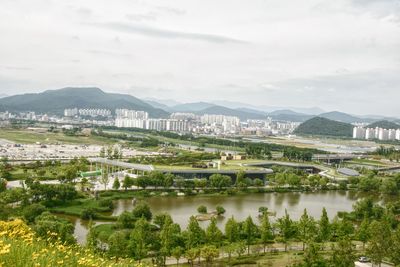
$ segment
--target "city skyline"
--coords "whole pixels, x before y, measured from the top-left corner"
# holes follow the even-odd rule
[[[342,0],[333,3],[313,0],[296,3],[265,1],[254,1],[250,3],[235,1],[203,2],[200,6],[194,1],[130,1],[119,1],[111,5],[103,1],[70,1],[66,3],[47,0],[35,1],[3,1],[0,5],[0,33],[3,37],[0,46],[0,94],[14,94],[36,92],[70,86],[97,86],[108,92],[127,93],[140,98],[154,97],[160,99],[171,98],[180,102],[191,102],[220,100],[249,103],[255,106],[302,107],[317,106],[327,111],[336,110],[358,115],[375,114],[391,116],[398,116],[397,100],[400,96],[399,84],[400,58],[398,52],[400,45],[400,7],[397,1],[372,1]]]

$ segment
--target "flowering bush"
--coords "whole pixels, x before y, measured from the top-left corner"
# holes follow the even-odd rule
[[[118,260],[105,258],[92,252],[91,250],[85,249],[77,245],[69,245],[60,241],[61,240],[56,233],[48,232],[48,239],[36,237],[34,233],[22,220],[17,219],[9,222],[0,221],[0,267],[12,266],[17,267],[21,267],[30,266],[34,267],[45,266],[74,266],[91,267],[116,266],[120,267],[127,266],[139,266],[131,260]]]

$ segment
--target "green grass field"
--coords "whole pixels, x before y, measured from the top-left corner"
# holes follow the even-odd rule
[[[96,136],[68,136],[62,133],[57,133],[47,132],[43,133],[30,130],[26,129],[0,129],[0,139],[3,139],[17,143],[28,144],[32,144],[38,142],[48,144],[60,143],[71,144],[85,144],[90,145],[94,144],[101,145],[107,145],[112,144],[118,142],[114,140]]]

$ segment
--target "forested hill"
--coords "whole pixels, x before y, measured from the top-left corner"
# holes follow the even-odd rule
[[[331,136],[348,137],[352,137],[352,132],[353,126],[350,124],[336,121],[320,117],[315,117],[308,120],[301,124],[295,129],[294,133],[300,135],[318,135]]]
[[[396,123],[389,121],[385,120],[381,120],[373,123],[369,125],[368,124],[368,128],[375,128],[377,127],[387,129],[400,129],[400,125]]]
[[[147,111],[151,117],[167,117],[169,113],[161,109],[155,108],[149,104],[133,96],[125,94],[107,93],[98,88],[92,87],[76,88],[70,87],[56,90],[50,90],[39,93],[16,95],[3,98],[0,99],[0,111],[22,112],[27,111],[34,111],[38,113],[43,113],[59,115],[63,114],[64,109],[77,107],[78,108],[102,108],[111,110],[113,113],[116,108],[123,108]]]

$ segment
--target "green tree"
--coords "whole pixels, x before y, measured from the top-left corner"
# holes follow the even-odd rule
[[[115,190],[118,190],[119,189],[121,185],[120,186],[120,182],[118,178],[115,178],[113,184],[112,188]]]
[[[396,266],[400,266],[400,228],[399,225],[392,235],[392,242],[393,242],[391,247],[389,250],[389,256],[392,263]]]
[[[205,240],[205,233],[203,229],[200,226],[198,222],[194,216],[190,216],[189,223],[185,232],[184,231],[185,242],[187,249],[195,248],[200,246],[200,245],[204,244]]]
[[[177,263],[177,266],[179,266],[179,262],[180,258],[184,255],[184,249],[182,247],[178,246],[172,249],[172,256],[176,259]]]
[[[309,243],[306,250],[305,251],[304,258],[303,263],[304,261],[304,267],[323,267],[327,266],[327,262],[324,259],[319,253],[320,249],[318,245],[314,243]]]
[[[42,214],[36,217],[35,222],[33,229],[39,237],[50,240],[55,241],[59,238],[61,242],[64,242],[72,244],[76,242],[73,235],[74,227],[71,222],[61,218],[48,212],[43,212]],[[57,235],[52,235],[52,233],[55,234]]]
[[[354,262],[356,258],[355,253],[354,247],[350,239],[351,238],[343,238],[338,241],[336,246],[333,250],[331,261],[332,266],[339,267],[353,267],[355,266]]]
[[[219,216],[224,214],[226,211],[224,208],[225,207],[219,206],[217,206],[216,209],[216,211]]]
[[[367,254],[371,259],[374,264],[378,264],[380,267],[382,262],[384,257],[389,255],[390,248],[392,247],[391,232],[391,227],[387,222],[383,220],[384,221],[375,221],[370,224],[369,233],[370,237],[367,248]]]
[[[331,237],[331,229],[329,220],[326,209],[324,208],[323,208],[321,217],[318,223],[318,239],[323,243],[329,241]],[[324,248],[324,243],[322,246],[322,251]]]
[[[212,218],[210,223],[206,230],[206,238],[207,244],[215,245],[216,247],[220,247],[223,238],[223,234],[219,228],[217,226],[217,220],[214,218]]]
[[[365,247],[365,245],[368,240],[370,236],[369,235],[369,226],[370,222],[369,222],[368,218],[365,217],[358,228],[356,233],[357,239],[363,243],[363,250]]]
[[[132,178],[127,175],[124,178],[123,183],[122,181],[122,186],[125,190],[125,191],[129,188],[133,186],[134,183]]]
[[[150,224],[144,218],[140,218],[135,224],[135,226],[130,235],[129,246],[130,254],[132,255],[134,259],[139,261],[140,262],[142,261],[141,260],[147,256],[149,249],[150,226]]]
[[[126,234],[121,231],[116,231],[109,236],[107,244],[108,244],[108,251],[107,251],[109,255],[116,258],[116,262],[120,258],[122,258],[127,257],[128,253],[127,246],[128,248],[128,242],[126,236]]]
[[[171,256],[172,254],[173,249],[179,245],[180,239],[181,230],[179,225],[174,223],[173,222],[170,216],[166,216],[162,227],[159,236],[161,247],[160,251],[164,258],[163,260],[165,265],[166,258],[167,256]]]
[[[175,177],[173,174],[169,173],[164,176],[163,186],[166,188],[171,188],[169,187],[173,186]]]
[[[261,237],[261,241],[263,245],[263,250],[265,254],[266,251],[266,246],[272,242],[273,242],[274,238],[274,235],[272,227],[270,223],[268,213],[263,213],[261,221],[260,230]]]
[[[314,236],[317,228],[316,227],[316,223],[313,218],[309,216],[306,209],[304,209],[304,211],[298,223],[298,232],[300,239],[303,243],[303,252],[305,249],[305,244],[313,239]]]
[[[225,236],[228,242],[230,243],[234,243],[238,241],[240,237],[240,232],[239,225],[233,217],[232,217],[228,219],[225,225]]]
[[[124,229],[128,229],[133,228],[136,221],[137,220],[131,212],[125,211],[118,216],[117,222],[117,226]]]
[[[205,259],[206,263],[207,266],[211,265],[214,259],[219,257],[219,250],[215,246],[207,245],[203,247],[202,247],[200,251],[201,257]]]
[[[193,248],[186,250],[185,256],[189,263],[191,267],[195,266],[194,265],[194,262],[196,258],[200,256],[200,250],[197,248]]]
[[[198,212],[202,214],[206,214],[207,212],[207,207],[203,205],[200,205],[197,209]]]
[[[245,239],[246,242],[248,255],[250,254],[250,246],[253,242],[256,237],[257,237],[258,233],[258,228],[254,223],[251,216],[248,216],[244,222],[243,223],[242,227],[243,231],[243,235]]]
[[[2,178],[0,178],[0,193],[5,191],[7,188],[7,180],[6,180]]]
[[[136,205],[132,211],[133,216],[137,219],[142,218],[146,219],[147,221],[151,221],[152,217],[152,213],[148,204],[144,202],[140,202],[140,203]]]
[[[277,220],[277,226],[279,230],[280,236],[280,237],[285,245],[285,252],[287,251],[287,247],[288,243],[296,234],[296,228],[295,224],[292,220],[287,212],[287,210],[285,210],[285,215]]]

